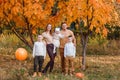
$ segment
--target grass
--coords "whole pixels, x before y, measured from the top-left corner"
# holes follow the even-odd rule
[[[0,76],[0,80],[120,80],[120,56],[102,56],[98,55],[100,56],[94,55],[93,56],[91,55],[86,57],[87,63],[86,62],[87,68],[85,71],[82,71],[80,67],[81,66],[80,62],[81,64],[81,57],[76,57],[75,62],[75,72],[81,72],[85,75],[83,79],[79,79],[74,76],[72,76],[72,77],[68,75],[69,76],[65,76],[61,73],[60,64],[60,59],[59,55],[57,56],[55,60],[55,64],[54,68],[53,73],[49,73],[46,75],[41,76],[43,77],[37,77],[33,78],[31,77],[33,73],[33,60],[30,54],[28,59],[24,61],[20,61],[16,60],[14,56],[0,55],[1,56],[0,59],[0,72],[1,70]],[[45,65],[48,61],[49,59],[47,55],[46,61],[45,59],[44,65],[45,67]]]
[[[119,43],[120,45],[120,40],[112,40],[102,39],[101,37],[101,39],[98,37],[94,38],[89,38],[87,50],[87,55],[94,55],[92,54],[99,55],[119,55],[120,51],[120,47]],[[22,47],[26,49],[28,49],[26,50],[30,52],[28,53],[31,53],[31,50],[17,38],[15,34],[1,34],[0,37],[0,49],[1,53],[0,54],[13,55],[13,54],[17,48]],[[77,55],[81,55],[82,51],[82,47],[80,43],[80,37],[76,37],[77,41]],[[30,40],[27,38],[26,36],[27,40]]]
[[[60,58],[59,53],[55,60],[55,64],[54,68],[53,73],[45,75],[45,76],[33,78],[31,77],[33,73],[33,61],[32,54],[29,54],[29,57],[24,61],[20,61],[16,60],[14,54],[16,49],[20,47],[24,47],[25,48],[29,51],[27,47],[13,34],[9,35],[2,34],[1,36],[0,34],[0,80],[120,80],[120,54],[119,56],[120,50],[120,44],[119,46],[120,41],[112,40],[109,41],[104,39],[100,41],[99,38],[89,39],[87,50],[86,63],[87,69],[84,71],[81,70],[81,56],[82,48],[80,44],[77,44],[77,55],[75,59],[75,72],[81,72],[85,75],[83,79],[79,79],[74,76],[65,76],[61,73]],[[48,55],[47,58],[45,60],[43,68],[46,65],[49,60]],[[77,43],[81,41],[80,40],[78,37],[77,42]],[[32,51],[28,52],[31,53],[31,52]]]

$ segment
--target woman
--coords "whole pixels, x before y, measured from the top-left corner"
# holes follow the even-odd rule
[[[49,73],[50,71],[51,73],[53,69],[55,56],[56,54],[53,53],[54,46],[53,43],[52,30],[51,32],[52,28],[51,24],[48,24],[46,27],[45,33],[44,31],[42,34],[43,38],[44,37],[47,44],[46,46],[48,55],[49,55],[50,59],[50,60],[47,64],[43,71],[41,72],[46,73],[49,67],[50,67]]]

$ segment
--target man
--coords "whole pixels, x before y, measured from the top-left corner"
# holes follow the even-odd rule
[[[60,41],[60,50],[61,62],[62,72],[65,72],[65,64],[64,51],[64,47],[67,42],[68,38],[68,36],[72,35],[70,36],[72,36],[74,45],[76,46],[76,40],[73,32],[72,31],[67,29],[68,26],[67,25],[64,21],[61,25],[62,29],[60,32],[63,36],[64,34],[64,38],[61,38]]]

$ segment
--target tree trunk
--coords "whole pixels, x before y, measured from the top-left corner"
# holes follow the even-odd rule
[[[27,28],[28,26],[28,31],[30,38],[30,39],[33,47],[34,43],[32,31],[32,27],[28,24]]]
[[[82,70],[85,70],[86,68],[86,53],[87,47],[88,35],[82,35],[81,39],[82,41],[81,40],[82,44]]]

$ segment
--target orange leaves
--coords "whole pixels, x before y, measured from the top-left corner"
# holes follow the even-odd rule
[[[27,2],[26,6],[22,9],[24,9],[24,16],[28,18],[28,20],[30,23],[31,24],[34,26],[45,26],[44,22],[45,23],[46,22],[50,22],[50,19],[49,21],[51,13],[53,4],[54,4],[54,1],[52,0],[35,0],[35,2],[30,1],[32,2]],[[41,22],[42,20],[42,24]]]
[[[104,26],[103,25],[111,21],[111,16],[113,13],[113,9],[114,9],[110,3],[105,0],[58,0],[58,5],[56,5],[57,11],[55,14],[56,15],[51,15],[52,13],[52,9],[55,5],[55,1],[57,0],[9,0],[11,1],[6,0],[3,7],[4,13],[6,13],[9,19],[9,20],[13,20],[18,24],[16,25],[21,25],[21,24],[25,26],[26,20],[24,19],[27,19],[28,23],[32,25],[33,26],[39,27],[43,26],[42,27],[46,26],[47,23],[50,23],[55,27],[59,25],[60,25],[61,22],[66,21],[68,24],[69,25],[70,23],[79,19],[82,19],[84,21],[86,28],[90,29],[92,31],[94,27],[96,33],[100,33],[100,31],[102,31]],[[4,16],[1,11],[0,13],[0,17],[3,16]],[[102,32],[106,34],[107,31],[106,30]]]
[[[109,31],[105,28],[103,28],[103,32],[102,32],[104,37],[106,37],[108,32]]]
[[[91,27],[89,28],[92,32],[94,25],[93,24],[89,26]]]
[[[10,0],[10,4],[13,5],[16,3],[16,0]]]
[[[0,4],[2,4],[3,0],[0,0]]]
[[[16,23],[16,27],[25,27],[26,26],[26,24],[23,19],[20,17],[19,16],[16,16],[16,17],[14,16],[12,20]],[[15,18],[14,17],[15,17]]]
[[[13,7],[11,11],[11,12],[13,15],[17,15],[19,11],[20,10],[16,7]]]
[[[33,4],[26,5],[26,7],[24,7],[24,15],[29,18],[33,17],[31,16],[34,15],[35,15],[39,17],[40,18],[45,15],[42,14],[42,8],[40,4],[39,3],[35,3]]]
[[[51,14],[50,11],[51,13],[51,8],[54,3],[54,1],[52,0],[45,0],[47,1],[43,0],[4,0],[4,2],[1,6],[0,4],[0,18],[5,19],[9,22],[11,21],[11,20],[15,22],[16,26],[20,26],[22,27],[27,25],[25,24],[29,24],[28,23],[32,25],[33,26],[41,26],[40,23],[42,21],[48,20],[49,16],[47,16]],[[43,9],[44,4],[45,6]],[[27,22],[26,20],[27,18]]]
[[[100,28],[96,28],[95,32],[98,33],[100,33]]]
[[[0,9],[0,18],[3,18],[4,16],[3,11],[4,10]]]
[[[120,0],[116,0],[116,2],[120,4]]]
[[[61,22],[64,21],[65,21],[69,24],[74,21],[78,18],[79,18],[81,13],[80,12],[79,10],[81,9],[80,4],[81,0],[71,0],[67,1],[61,0],[58,2],[58,8],[60,9],[58,13],[58,16],[61,16],[61,20],[60,18]]]
[[[50,15],[52,8],[54,4],[54,0],[45,0],[44,2],[45,6],[44,4],[44,10],[46,11],[45,14]]]

